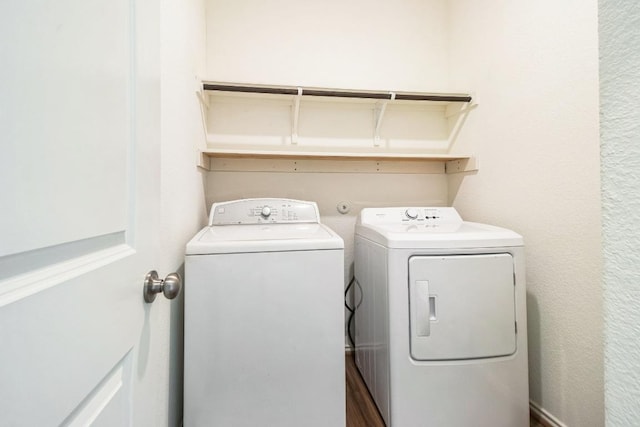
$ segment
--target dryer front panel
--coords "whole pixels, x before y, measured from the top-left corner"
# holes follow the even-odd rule
[[[514,261],[511,254],[502,254],[415,256],[409,257],[409,289],[410,351],[412,359],[424,361],[473,359],[513,355],[516,350],[516,339]]]

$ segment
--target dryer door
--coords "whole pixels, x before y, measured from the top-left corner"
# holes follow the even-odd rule
[[[514,261],[510,253],[496,254],[431,256],[414,256],[409,259],[410,352],[414,360],[449,360],[472,359],[512,355],[516,350]]]

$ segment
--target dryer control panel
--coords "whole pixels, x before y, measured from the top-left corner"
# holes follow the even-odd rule
[[[313,202],[289,199],[265,198],[258,198],[254,199],[245,199],[223,202],[213,203],[209,218],[209,226],[218,225],[224,225],[276,223],[320,223],[320,217],[317,204]]]
[[[360,224],[403,224],[412,223],[445,224],[460,224],[464,221],[453,207],[392,207],[390,208],[366,208],[362,210],[359,220]]]

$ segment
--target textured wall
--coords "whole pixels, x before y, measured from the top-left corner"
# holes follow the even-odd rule
[[[464,218],[512,228],[524,236],[527,260],[530,398],[568,426],[598,427],[603,425],[603,364],[598,109],[597,1],[550,0],[526,2],[456,0],[451,2],[452,83],[475,91],[480,105],[470,115],[459,138],[456,150],[476,152],[480,157],[479,173],[450,178],[451,201]]]
[[[640,111],[636,105],[640,92],[640,8],[636,2],[608,0],[600,0],[600,33],[601,141],[602,152],[601,161],[602,174],[605,308],[605,378],[606,426],[625,426],[640,425],[640,171]]]

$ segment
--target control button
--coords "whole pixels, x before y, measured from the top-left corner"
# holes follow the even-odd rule
[[[261,213],[260,213],[262,217],[267,218],[271,215],[271,208],[267,206],[264,206],[261,211]]]
[[[418,217],[418,213],[416,209],[414,209],[410,208],[405,211],[405,215],[410,219],[415,219]]]

